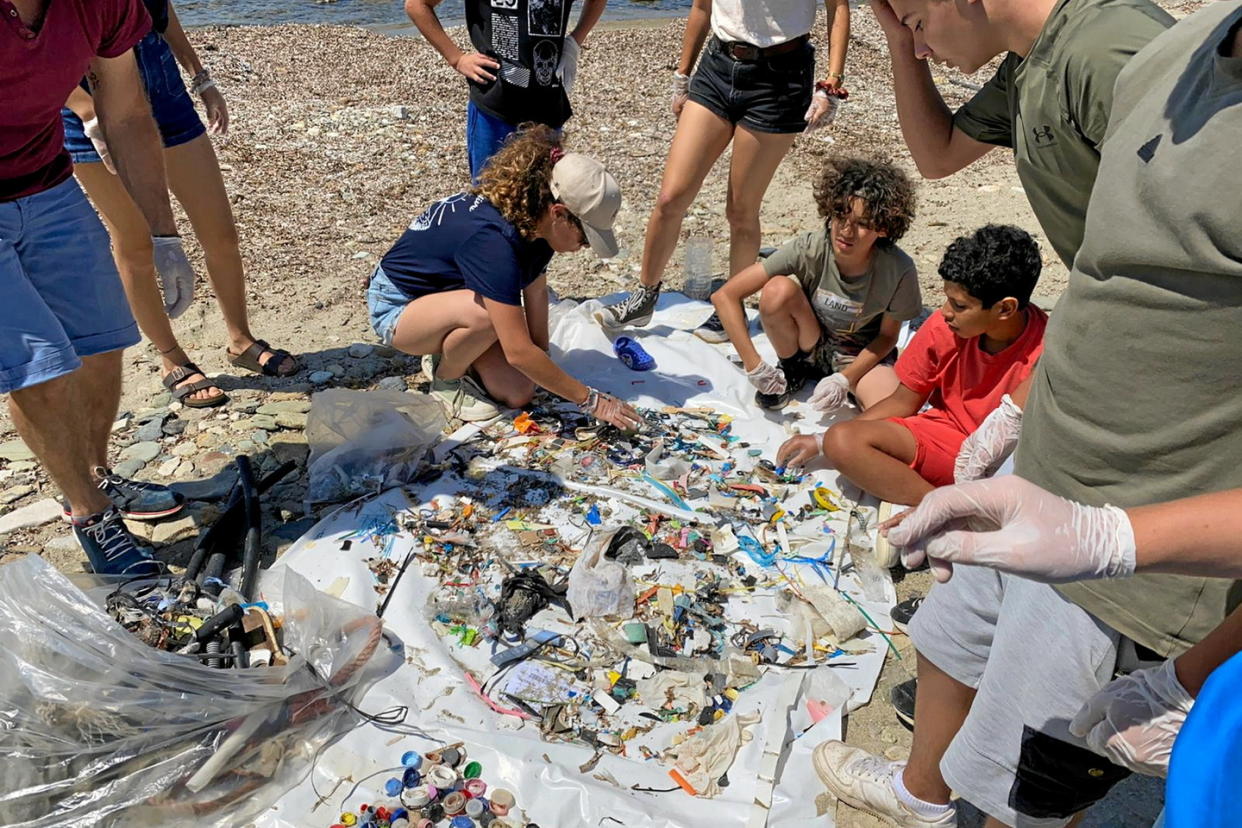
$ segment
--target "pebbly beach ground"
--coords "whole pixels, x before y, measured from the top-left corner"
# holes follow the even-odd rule
[[[204,411],[180,408],[160,386],[158,354],[146,342],[126,352],[123,400],[112,443],[114,468],[142,478],[164,482],[211,479],[241,453],[255,456],[262,471],[291,458],[300,470],[267,497],[267,561],[314,524],[303,512],[306,413],[311,391],[328,387],[417,389],[423,381],[417,360],[377,345],[367,321],[361,281],[414,216],[432,201],[467,185],[464,129],[465,83],[423,40],[343,26],[208,27],[191,31],[191,38],[225,95],[233,117],[229,136],[215,141],[236,217],[249,282],[248,293],[255,334],[300,355],[307,369],[289,381],[227,373],[223,328],[208,280],[200,277],[197,302],[174,326],[187,351],[233,399],[228,406]],[[563,297],[594,297],[625,289],[636,280],[645,222],[654,201],[675,122],[668,108],[668,84],[680,46],[681,20],[600,26],[584,49],[566,138],[569,148],[602,158],[621,184],[626,199],[618,223],[621,255],[601,262],[587,252],[555,258],[549,271],[552,288]],[[818,224],[809,182],[826,156],[836,153],[887,157],[915,174],[898,127],[883,35],[866,8],[855,10],[846,84],[851,94],[832,128],[798,140],[769,189],[762,216],[764,244],[774,245]],[[1028,207],[1008,151],[998,150],[947,181],[919,181],[918,218],[902,245],[919,264],[925,304],[935,307],[941,295],[935,264],[951,239],[986,222],[1018,223],[1040,239],[1045,265],[1036,300],[1050,308],[1065,286],[1066,270],[1053,254]],[[82,572],[86,560],[50,505],[60,494],[21,444],[5,411],[0,413],[0,563],[13,555],[39,553],[67,572]],[[873,704],[850,716],[847,739],[897,759],[908,752],[909,736],[887,707],[887,691],[914,671],[909,640],[899,636],[903,659],[888,662]],[[707,235],[715,239],[717,269],[726,262],[727,226],[724,214],[728,154],[717,164],[685,222],[683,235]],[[1088,826],[1149,825],[1159,807],[1160,785],[1152,780],[1130,780],[1092,813]],[[142,536],[171,549],[173,563],[184,563],[197,532],[217,514],[210,504],[198,504],[174,521],[135,527]],[[934,72],[950,106],[959,105],[988,77],[986,70],[971,78],[940,67]],[[897,585],[902,597],[927,591],[928,577],[916,573]],[[837,825],[874,826],[880,822],[841,806]],[[665,284],[675,289],[681,283],[681,253],[675,256]],[[1179,15],[1202,3],[1163,2]],[[202,274],[202,255],[191,240],[186,246]],[[813,36],[825,51],[822,18]]]

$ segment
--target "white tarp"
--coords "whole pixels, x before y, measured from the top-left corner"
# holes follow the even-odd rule
[[[836,659],[854,666],[768,671],[759,682],[742,692],[729,715],[761,714],[728,772],[728,786],[715,798],[692,797],[684,792],[640,793],[630,787],[673,788],[666,765],[629,750],[627,758],[606,753],[592,770],[578,770],[594,754],[586,745],[544,742],[535,724],[494,713],[469,689],[463,677],[463,664],[485,679],[489,650],[462,648],[442,638],[429,626],[424,603],[436,584],[415,565],[409,568],[384,616],[387,628],[405,641],[407,665],[376,685],[360,706],[371,714],[399,704],[409,706],[406,725],[424,731],[428,739],[362,725],[322,752],[311,775],[256,823],[267,828],[328,825],[361,802],[383,802],[382,787],[405,750],[431,750],[437,742],[464,742],[469,758],[482,763],[484,781],[513,791],[527,819],[542,826],[615,825],[692,826],[830,825],[832,817],[815,814],[815,799],[822,790],[808,759],[815,743],[840,736],[840,710],[812,727],[801,698],[813,675],[829,669],[851,689],[850,709],[869,701],[885,657],[885,642],[873,632],[861,636],[863,652]],[[753,389],[730,359],[728,347],[707,345],[687,331],[710,315],[709,305],[666,294],[650,328],[626,333],[637,338],[658,363],[655,371],[635,374],[613,356],[610,339],[589,316],[598,303],[554,307],[553,357],[581,380],[644,407],[708,406],[734,417],[732,433],[772,455],[794,426],[803,432],[820,431],[827,425],[803,403],[778,414],[763,413],[752,404]],[[418,540],[393,528],[394,514],[452,494],[451,481],[439,480],[408,492],[397,490],[332,512],[283,556],[279,565],[297,570],[322,589],[363,606],[374,607],[377,597],[367,558],[384,557],[400,563]],[[729,614],[775,626],[785,621],[772,594],[730,601]],[[839,581],[883,630],[891,629],[892,585],[885,583],[886,600],[868,602],[849,573]],[[765,798],[763,775],[777,779],[770,816],[753,803]],[[820,470],[814,476],[834,491],[842,491],[834,471]],[[810,567],[786,565],[793,578],[815,583]],[[648,563],[645,573],[660,569],[666,579],[681,561]],[[666,724],[648,734],[656,738],[695,723]],[[765,335],[755,336],[760,352],[773,359]],[[570,541],[580,529],[565,524],[563,534]]]

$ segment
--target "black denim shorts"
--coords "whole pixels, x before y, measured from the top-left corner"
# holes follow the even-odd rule
[[[714,37],[709,42],[690,83],[688,98],[734,124],[740,124],[754,131],[769,133],[799,133],[805,128],[804,116],[811,102],[814,85],[815,50],[808,40],[801,48],[768,58],[751,61],[738,60],[726,53],[720,41]]]

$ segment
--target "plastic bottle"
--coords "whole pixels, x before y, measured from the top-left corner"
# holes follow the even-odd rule
[[[689,298],[704,301],[710,298],[711,291],[712,275],[713,243],[710,237],[703,236],[693,236],[688,239],[685,246],[685,275],[684,292]]]

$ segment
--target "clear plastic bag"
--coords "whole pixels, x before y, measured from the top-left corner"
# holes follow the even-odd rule
[[[306,431],[310,451],[307,499],[309,503],[339,502],[404,484],[414,476],[427,450],[439,440],[446,423],[441,407],[427,396],[397,392],[330,389],[313,395]]]
[[[302,577],[287,571],[263,592],[284,620],[284,645],[294,653],[286,666],[237,670],[207,668],[191,657],[150,648],[113,621],[100,605],[39,557],[31,556],[0,567],[0,824],[8,826],[184,825],[239,826],[268,807],[309,771],[313,757],[328,740],[358,722],[351,708],[374,682],[403,663],[403,645],[384,633],[379,618],[317,591]]]
[[[634,611],[635,599],[633,582],[626,568],[615,560],[608,560],[605,555],[618,528],[598,534],[586,550],[582,552],[572,568],[568,577],[567,599],[575,617],[580,619],[585,618],[607,616],[631,617]]]

